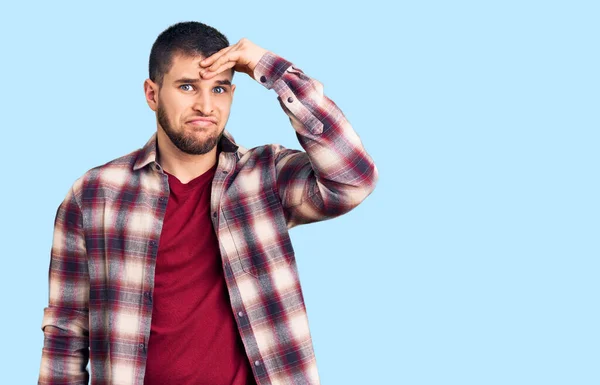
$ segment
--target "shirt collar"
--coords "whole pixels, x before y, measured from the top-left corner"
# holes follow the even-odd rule
[[[156,162],[157,146],[157,133],[155,132],[146,143],[143,148],[139,151],[134,164],[133,169],[135,171],[144,167],[152,162]],[[235,153],[239,148],[231,134],[225,129],[218,145],[220,150],[224,152],[230,152]]]

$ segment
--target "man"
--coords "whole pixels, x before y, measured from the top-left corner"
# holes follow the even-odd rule
[[[151,50],[148,79],[143,83],[146,101],[157,117],[157,130],[143,148],[88,171],[75,182],[57,211],[49,274],[49,306],[45,309],[42,327],[45,338],[38,384],[87,384],[90,376],[86,368],[89,360],[92,384],[175,384],[179,385],[318,384],[319,380],[295,258],[288,232],[290,227],[340,216],[358,205],[372,192],[377,180],[377,169],[340,109],[322,93],[322,85],[284,59],[244,39],[231,46],[225,37],[213,28],[195,21],[173,25],[159,35]],[[232,80],[234,71],[245,73],[276,94],[305,152],[272,145],[246,149],[236,144],[225,128],[235,89]]]

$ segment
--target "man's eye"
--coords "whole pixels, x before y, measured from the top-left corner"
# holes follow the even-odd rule
[[[191,90],[191,87],[193,87],[189,84],[184,84],[179,87],[179,88],[185,91],[187,91]],[[185,87],[190,87],[189,89],[185,89]]]
[[[216,87],[212,90],[216,90],[216,93],[222,93],[226,92],[226,91],[224,87],[217,86],[219,87]]]

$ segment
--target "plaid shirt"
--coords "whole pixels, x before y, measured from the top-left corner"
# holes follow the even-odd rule
[[[377,169],[355,132],[338,107],[324,95],[322,85],[284,59],[269,52],[262,57],[255,70],[254,78],[268,89],[274,89],[283,109],[288,116],[304,151],[287,149],[279,145],[268,145],[247,149],[237,145],[226,131],[220,143],[217,169],[212,183],[211,202],[212,221],[218,240],[231,305],[246,352],[258,385],[320,384],[294,253],[288,232],[291,227],[342,215],[358,205],[372,192],[378,178]],[[49,305],[44,310],[42,328],[45,337],[38,384],[87,384],[90,376],[86,368],[89,359],[93,384],[142,384],[146,366],[146,350],[150,332],[155,261],[169,194],[168,178],[156,161],[156,137],[155,133],[143,148],[91,170],[76,180],[57,210],[49,271]]]

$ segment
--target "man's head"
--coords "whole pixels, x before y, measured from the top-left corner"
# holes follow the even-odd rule
[[[198,22],[186,22],[173,25],[159,35],[152,47],[149,62],[149,77],[144,84],[146,99],[151,109],[156,112],[158,125],[178,149],[185,153],[195,155],[208,153],[216,146],[228,120],[235,86],[231,84],[234,69],[224,71],[211,79],[201,79],[199,61],[229,46],[227,38],[214,28]]]

